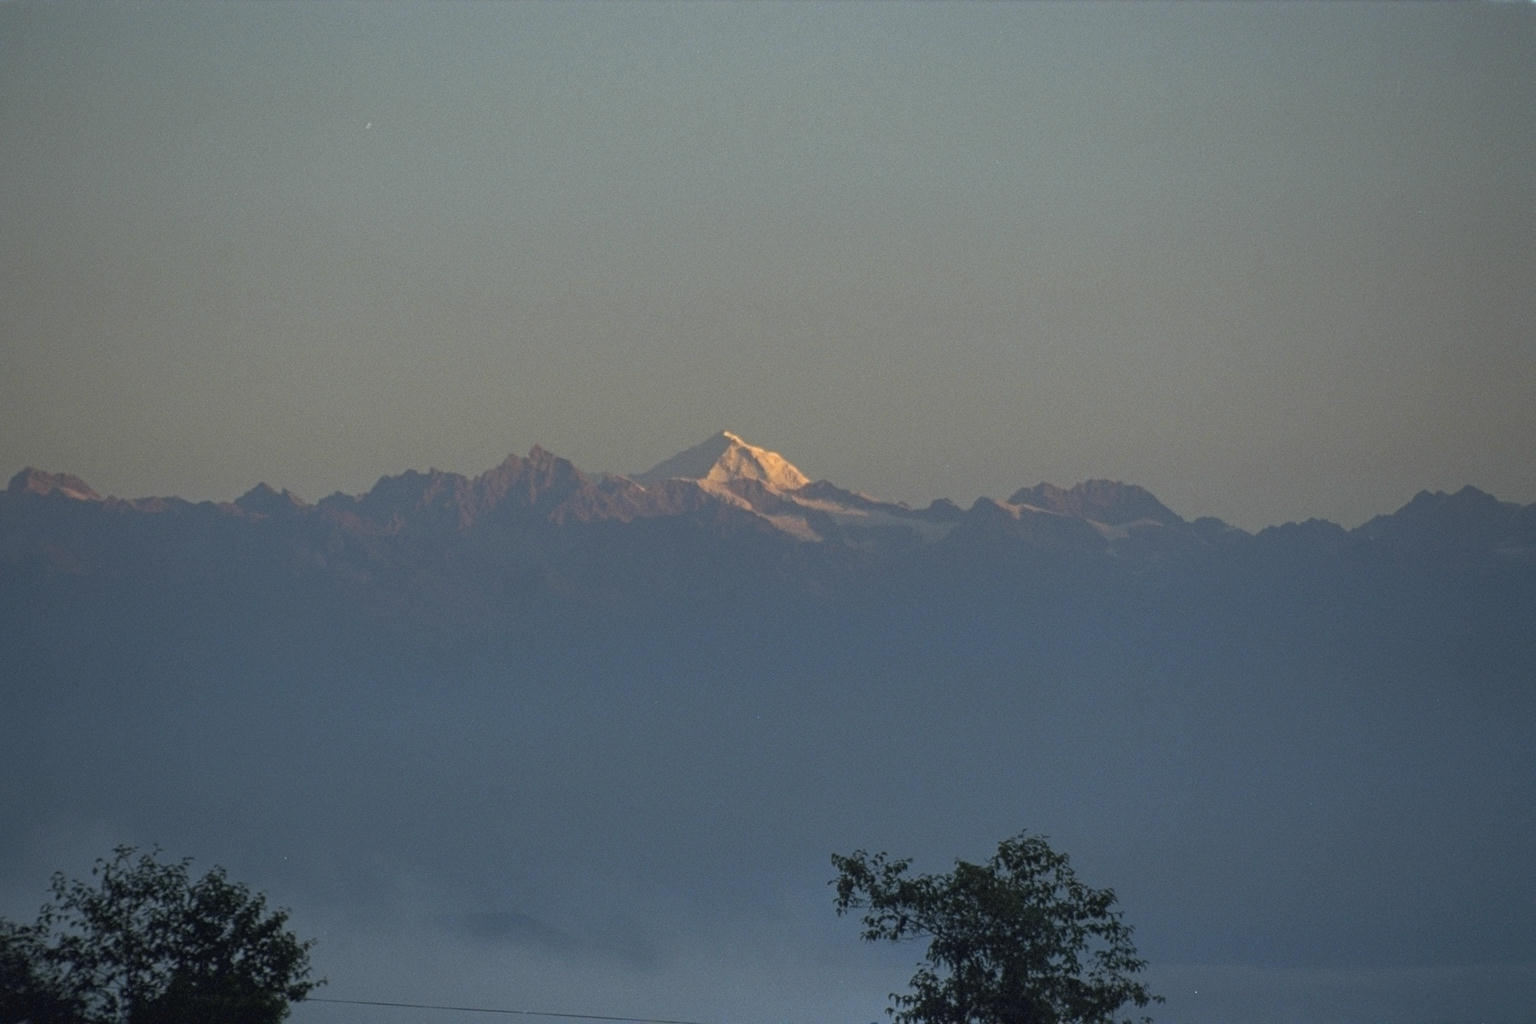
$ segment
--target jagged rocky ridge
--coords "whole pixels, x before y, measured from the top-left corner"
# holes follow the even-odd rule
[[[579,558],[582,544],[598,542],[610,558],[627,545],[638,549],[665,533],[674,545],[689,540],[712,546],[728,538],[753,537],[758,548],[800,548],[793,560],[872,563],[910,557],[920,549],[954,553],[988,547],[1137,565],[1279,549],[1298,555],[1370,550],[1394,555],[1529,564],[1536,549],[1536,505],[1518,506],[1469,487],[1452,494],[1423,492],[1398,511],[1349,530],[1318,520],[1269,528],[1254,536],[1209,517],[1189,523],[1137,485],[1091,479],[1067,489],[1047,483],[1021,488],[1002,501],[981,497],[966,510],[944,499],[920,510],[844,490],[825,480],[813,482],[783,457],[724,431],[641,474],[593,476],[537,446],[476,477],[435,470],[382,477],[365,495],[333,494],[312,505],[262,482],[231,503],[191,503],[174,498],[105,499],[78,477],[28,468],[14,475],[0,500],[0,560],[76,573],[109,568],[124,554],[113,546],[151,544],[216,559],[218,542],[239,546],[241,536],[283,553],[288,565],[363,570],[371,563],[466,563],[547,565]]]

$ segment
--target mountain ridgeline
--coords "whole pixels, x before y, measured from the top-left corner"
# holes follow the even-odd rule
[[[13,572],[78,576],[181,572],[193,577],[240,572],[372,581],[385,588],[391,575],[416,571],[481,580],[496,568],[565,592],[600,595],[685,585],[721,585],[725,577],[750,590],[797,573],[807,587],[819,589],[834,581],[855,588],[886,573],[920,569],[963,575],[966,565],[993,576],[997,565],[1018,563],[1132,574],[1264,564],[1387,565],[1515,573],[1536,566],[1536,505],[1518,506],[1469,487],[1454,494],[1422,492],[1400,510],[1350,530],[1319,520],[1268,528],[1255,536],[1210,517],[1187,522],[1138,485],[1088,480],[1066,489],[1047,483],[1021,488],[1004,500],[978,499],[968,510],[944,499],[919,510],[812,481],[781,456],[723,432],[641,474],[593,476],[537,446],[474,478],[437,470],[384,477],[364,495],[334,494],[313,504],[262,483],[230,503],[192,503],[176,498],[105,499],[77,476],[24,469],[0,495],[0,562]],[[702,575],[680,577],[671,558],[719,557],[690,566]]]
[[[78,477],[23,469],[0,496],[0,566],[8,576],[7,600],[48,592],[68,607],[81,600],[160,609],[182,624],[244,606],[265,617],[282,608],[302,633],[347,622],[398,637],[442,630],[534,638],[540,646],[597,617],[600,631],[688,631],[701,613],[711,622],[769,623],[794,646],[886,635],[899,646],[921,636],[942,649],[959,637],[988,637],[983,647],[1006,649],[1021,635],[1057,631],[1162,646],[1198,630],[1228,629],[1313,644],[1351,624],[1422,623],[1478,634],[1529,613],[1536,570],[1536,505],[1509,504],[1470,487],[1453,494],[1423,492],[1402,508],[1349,531],[1320,519],[1247,533],[1210,517],[1187,522],[1141,487],[1097,479],[1065,489],[1045,482],[963,508],[944,499],[918,510],[811,480],[781,456],[724,431],[640,474],[590,475],[538,446],[474,478],[436,470],[384,477],[364,495],[335,494],[311,504],[261,483],[230,503],[104,498]],[[1005,641],[984,629],[1008,624]]]

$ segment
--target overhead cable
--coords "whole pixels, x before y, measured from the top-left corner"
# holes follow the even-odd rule
[[[304,1001],[311,1002],[367,1006],[438,1010],[457,1012],[514,1015],[594,1021],[628,1022],[628,1024],[705,1024],[707,1022],[627,1016],[616,1016],[495,1008],[422,1004],[414,1003],[342,999],[307,996]]]

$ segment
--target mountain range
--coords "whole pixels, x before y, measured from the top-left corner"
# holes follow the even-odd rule
[[[27,917],[46,878],[128,841],[219,864],[280,897],[320,938],[314,961],[337,997],[730,1021],[871,1020],[910,971],[911,948],[880,961],[831,910],[827,853],[868,847],[939,869],[956,857],[979,859],[1021,827],[1051,835],[1093,885],[1114,885],[1166,1005],[1155,1018],[1193,1023],[1525,1020],[1536,1001],[1535,820],[1536,510],[1471,489],[1424,494],[1351,530],[1319,519],[1247,532],[1211,518],[1185,519],[1140,486],[1103,480],[1023,486],[1006,497],[912,508],[810,479],[782,456],[723,431],[641,473],[591,474],[539,447],[475,476],[414,470],[311,503],[261,483],[229,503],[103,496],[77,476],[23,469],[0,494],[0,915]],[[348,1024],[347,1006],[303,1005],[295,1024]]]
[[[1135,569],[1285,554],[1300,558],[1423,559],[1509,568],[1536,565],[1536,506],[1503,502],[1470,486],[1451,494],[1422,492],[1401,508],[1349,531],[1320,519],[1265,529],[1255,536],[1210,517],[1186,521],[1140,486],[1092,479],[1066,489],[1047,482],[1020,488],[1003,500],[981,497],[967,509],[943,499],[919,510],[810,479],[784,457],[723,431],[645,471],[628,476],[588,474],[539,447],[472,478],[438,470],[385,476],[363,495],[333,494],[312,505],[262,482],[230,503],[192,503],[174,498],[105,499],[79,477],[24,468],[0,496],[0,565],[77,574],[119,569],[136,556],[158,565],[224,562],[262,554],[294,571],[367,574],[372,566],[538,567],[558,576],[563,565],[598,570],[583,550],[596,543],[618,570],[664,535],[667,544],[709,548],[733,538],[752,538],[749,563],[733,558],[724,564],[737,574],[757,559],[848,571],[859,564],[870,571],[913,560],[962,560],[980,554],[1067,557]]]

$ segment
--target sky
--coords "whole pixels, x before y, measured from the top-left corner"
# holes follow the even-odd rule
[[[77,473],[103,493],[230,500],[261,480],[313,500],[413,468],[479,473],[538,444],[590,471],[639,472],[723,428],[785,455],[813,478],[910,504],[1006,495],[1025,485],[1105,477],[1141,484],[1186,518],[1212,514],[1249,529],[1316,516],[1353,526],[1426,490],[1475,485],[1513,502],[1536,499],[1536,74],[1536,4],[1299,4],[78,4],[8,0],[0,13],[0,469]]]

